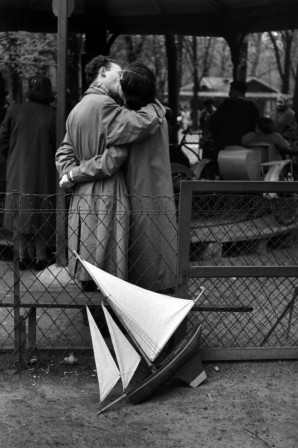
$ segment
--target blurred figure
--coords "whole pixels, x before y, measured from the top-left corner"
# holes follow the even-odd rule
[[[182,130],[185,131],[186,131],[191,127],[192,123],[191,117],[191,113],[187,106],[185,105],[182,110],[181,113]]]
[[[275,131],[281,134],[283,138],[284,138],[291,144],[298,140],[297,123],[295,117],[295,112],[291,109],[290,104],[290,100],[288,95],[283,94],[279,94],[277,98],[276,105],[276,109],[271,116],[271,118],[274,124]]]
[[[204,108],[200,116],[200,126],[202,131],[202,135],[200,141],[200,145],[202,149],[202,157],[207,158],[213,160],[217,160],[217,153],[214,142],[212,136],[210,126],[211,119],[214,114],[217,110],[215,106],[214,100],[212,98],[206,99],[203,103]]]
[[[233,81],[230,85],[229,97],[221,104],[211,118],[210,123],[210,128],[217,152],[228,145],[241,145],[241,137],[247,133],[255,130],[256,123],[259,115],[259,111],[252,101],[247,100],[245,96],[247,88],[246,83],[239,81]]]
[[[210,99],[206,99],[203,103],[203,110],[200,116],[200,125],[202,132],[206,135],[210,134],[210,120],[213,115],[216,111],[217,110],[215,106],[214,100],[211,98]]]
[[[55,232],[49,220],[49,216],[42,212],[45,209],[54,209],[55,205],[50,199],[45,199],[37,195],[50,195],[56,193],[56,177],[55,160],[56,138],[56,117],[55,110],[50,105],[54,98],[50,78],[35,76],[29,80],[29,86],[26,103],[20,104],[11,104],[8,108],[0,129],[0,148],[2,157],[7,161],[6,182],[6,191],[10,193],[17,191],[25,195],[20,202],[19,229],[19,267],[23,270],[34,264],[35,270],[42,270],[50,264],[47,253],[47,245],[50,239],[54,236]],[[12,195],[7,195],[5,205],[4,227],[12,232],[12,214],[10,210],[13,208]],[[33,252],[29,249],[33,242]]]
[[[284,139],[280,133],[274,132],[274,124],[272,120],[266,116],[262,116],[257,122],[256,131],[248,133],[243,136],[241,141],[243,146],[249,146],[250,144],[263,142],[270,143],[274,144],[282,156],[285,151],[289,150],[290,146],[289,142],[285,139]]]

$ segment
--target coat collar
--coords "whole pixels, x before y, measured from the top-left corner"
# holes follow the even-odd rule
[[[94,93],[98,94],[102,94],[110,96],[110,93],[108,89],[101,83],[94,83],[93,85],[92,83],[85,93],[85,95],[87,94]]]

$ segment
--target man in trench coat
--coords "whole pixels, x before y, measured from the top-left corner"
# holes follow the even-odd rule
[[[56,154],[56,165],[61,180],[60,184],[63,188],[73,187],[69,216],[69,272],[84,284],[91,279],[83,268],[76,263],[72,250],[77,250],[83,259],[121,278],[126,278],[127,270],[128,229],[129,225],[127,190],[120,168],[127,156],[126,149],[113,147],[113,145],[123,145],[140,141],[155,133],[160,126],[165,116],[165,110],[159,102],[153,103],[137,111],[129,110],[118,104],[114,98],[119,96],[121,68],[115,61],[99,55],[86,66],[87,82],[92,83],[83,98],[70,113],[66,125],[66,134],[62,143]],[[91,161],[85,167],[85,171],[79,168],[81,162]],[[91,172],[94,176],[94,180],[88,181]],[[106,146],[110,149],[101,157]]]

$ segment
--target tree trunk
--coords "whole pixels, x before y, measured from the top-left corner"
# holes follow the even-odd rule
[[[198,93],[199,89],[198,72],[198,65],[197,44],[197,37],[193,36],[192,40],[193,54],[193,93],[191,101],[191,107],[192,127],[195,131],[196,130],[198,129]]]
[[[170,126],[171,130],[170,135],[170,143],[176,144],[178,139],[177,132],[177,125],[178,103],[178,88],[177,59],[177,53],[176,49],[175,38],[173,34],[167,34],[165,37],[166,44],[166,48],[168,63],[168,103],[172,113],[171,121]]]
[[[298,63],[297,61],[297,66],[296,73],[295,82],[293,98],[293,103],[292,107],[296,114],[296,121],[298,117]]]

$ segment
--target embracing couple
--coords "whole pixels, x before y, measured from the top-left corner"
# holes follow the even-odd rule
[[[66,135],[56,154],[56,166],[60,176],[60,187],[71,188],[73,192],[70,205],[68,222],[69,270],[87,291],[94,286],[88,274],[76,261],[73,250],[77,251],[83,259],[118,277],[150,290],[163,292],[170,291],[175,285],[177,246],[177,225],[169,153],[168,130],[164,107],[156,98],[155,76],[149,68],[142,63],[134,62],[123,70],[117,62],[104,56],[96,56],[86,67],[86,76],[89,87],[82,99],[69,114],[66,125]]]

